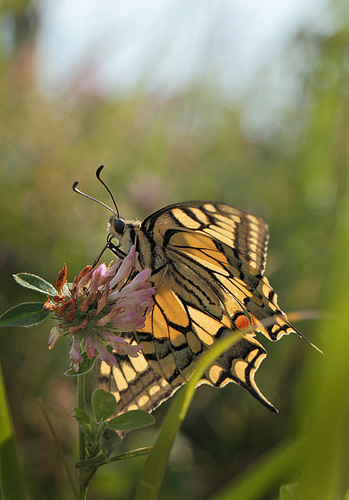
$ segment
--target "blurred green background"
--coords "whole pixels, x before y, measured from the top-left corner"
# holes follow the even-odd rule
[[[348,272],[348,242],[349,211],[348,184],[349,57],[348,4],[344,1],[328,2],[322,12],[331,20],[331,29],[321,31],[302,25],[279,57],[292,73],[296,89],[283,97],[273,123],[266,124],[263,134],[246,133],[242,119],[256,97],[263,100],[263,81],[273,70],[273,64],[264,66],[246,94],[238,99],[227,99],[215,85],[215,74],[170,94],[144,92],[142,86],[128,94],[104,93],[92,88],[84,89],[83,82],[55,94],[44,92],[38,82],[37,35],[40,24],[40,4],[23,1],[0,3],[1,29],[11,26],[11,46],[0,37],[0,164],[1,178],[0,217],[1,312],[22,301],[34,301],[42,298],[16,286],[11,274],[24,271],[35,273],[53,282],[65,261],[71,278],[95,258],[105,242],[108,213],[100,206],[75,195],[70,186],[78,179],[82,190],[110,204],[108,196],[93,174],[100,164],[105,164],[104,179],[116,197],[121,216],[142,218],[167,204],[193,199],[213,199],[233,204],[266,219],[270,227],[267,275],[278,294],[281,307],[286,311],[314,309],[329,312],[339,297],[349,300],[345,285]],[[240,388],[232,384],[220,391],[205,387],[199,388],[173,451],[161,493],[161,499],[206,500],[274,446],[297,435],[304,424],[303,415],[308,414],[323,374],[321,356],[298,338],[285,338],[273,345],[262,339],[269,353],[256,376],[259,387],[281,412],[276,416],[269,413]],[[77,431],[71,410],[75,405],[75,382],[63,375],[68,365],[68,348],[60,341],[52,352],[46,348],[50,325],[46,323],[37,328],[0,330],[0,356],[19,449],[25,467],[32,498],[69,499],[71,495],[37,399],[42,398],[50,414],[66,454],[73,462],[77,457]],[[92,482],[89,499],[132,499],[144,458],[102,468]],[[321,320],[297,323],[298,330],[325,351],[329,337],[339,353],[349,327],[326,330]],[[155,412],[156,427],[127,435],[121,450],[152,444],[169,402]],[[278,486],[273,486],[269,492],[252,498],[267,500],[278,498]],[[343,444],[348,444],[348,413],[340,430]],[[342,455],[342,469],[348,470],[348,456]],[[347,485],[342,477],[340,493],[342,499]],[[348,409],[348,392],[339,396]],[[339,373],[343,380],[348,380],[348,369]],[[152,70],[153,61],[149,61],[148,78]]]

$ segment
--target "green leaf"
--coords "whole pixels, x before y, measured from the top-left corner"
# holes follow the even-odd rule
[[[91,430],[91,429],[90,425],[85,424],[81,426],[81,430],[89,440],[92,444],[94,441],[94,436]]]
[[[141,410],[131,410],[116,417],[112,419],[108,422],[108,428],[110,429],[122,431],[128,431],[138,429],[155,423],[154,417],[145,411]]]
[[[33,326],[43,321],[50,313],[50,311],[43,310],[44,303],[34,302],[30,302],[28,303],[23,303],[15,306],[4,313],[0,318],[0,327],[17,326],[26,327]]]
[[[71,363],[71,367],[64,373],[67,376],[75,376],[83,374],[91,370],[97,357],[96,355],[93,359],[89,359],[86,352],[85,351],[81,353],[83,360],[79,365],[79,370],[78,372],[74,371]]]
[[[74,413],[75,411],[74,417],[79,423],[80,424],[90,424],[91,419],[89,415],[83,410],[80,408],[74,408]]]
[[[118,461],[131,458],[135,458],[141,456],[146,455],[150,453],[152,449],[152,447],[145,447],[138,449],[129,451],[116,456],[112,457],[108,460],[108,464],[110,462]]]
[[[107,429],[107,422],[105,421],[100,422],[102,423],[97,424],[96,437],[96,438],[98,442],[101,440],[104,433]]]
[[[91,417],[90,424],[92,433],[96,438],[96,442],[97,440],[97,435],[99,427],[99,424],[92,418]]]
[[[20,273],[12,275],[17,283],[26,288],[32,289],[39,292],[52,296],[57,294],[57,290],[53,285],[42,278],[38,276],[32,274],[26,273]]]
[[[71,296],[71,289],[73,284],[71,283],[67,283],[66,281],[63,285],[62,291],[64,295],[69,296]]]
[[[103,465],[108,457],[108,453],[106,452],[102,452],[96,456],[82,461],[77,462],[74,464],[77,469],[81,468],[85,468],[93,466],[98,466]]]
[[[113,430],[109,429],[106,429],[104,433],[101,442],[101,448],[108,451],[108,456],[112,453],[116,445],[120,444],[121,443],[121,439],[119,435]]]
[[[105,420],[111,416],[116,410],[116,406],[117,406],[115,397],[111,394],[107,392],[102,389],[96,389],[92,395],[92,406],[96,421],[98,422],[102,420]]]
[[[126,452],[112,457],[108,459],[107,452],[103,452],[95,457],[81,461],[75,463],[75,467],[78,469],[90,466],[100,466],[106,463],[110,463],[114,462],[146,455],[149,454],[153,447],[145,447],[143,448],[137,449]]]

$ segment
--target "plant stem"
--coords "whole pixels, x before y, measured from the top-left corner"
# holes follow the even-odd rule
[[[77,375],[77,400],[78,406],[81,410],[85,410],[85,374]],[[79,491],[79,500],[86,500],[87,486],[85,480],[85,469],[80,469],[78,473]],[[81,430],[79,425],[79,461],[85,460],[86,456],[86,450],[85,435]]]

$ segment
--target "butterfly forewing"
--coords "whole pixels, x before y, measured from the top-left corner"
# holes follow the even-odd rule
[[[263,220],[234,207],[223,203],[195,201],[183,203],[170,206],[156,212],[150,216],[142,223],[142,227],[147,233],[152,235],[155,241],[162,241],[166,245],[167,239],[171,237],[173,231],[185,231],[191,233],[206,235],[235,249],[239,256],[247,262],[256,273],[263,273],[265,268],[268,237],[268,227]]]
[[[263,274],[265,266],[268,235],[267,225],[260,219],[227,204],[208,202],[186,202],[164,208],[150,216],[140,225],[129,222],[122,243],[127,251],[131,244],[136,243],[141,268],[150,267],[152,274],[151,279],[156,289],[154,309],[147,315],[145,327],[129,336],[130,340],[142,344],[144,353],[138,358],[130,358],[117,355],[118,366],[111,368],[104,363],[100,364],[99,384],[116,395],[119,413],[130,409],[139,408],[151,411],[169,397],[183,384],[187,382],[195,369],[198,357],[213,345],[216,340],[227,335],[232,335],[239,327],[238,318],[245,317],[254,332],[246,335],[230,349],[225,352],[206,372],[198,385],[204,382],[220,388],[232,381],[248,390],[254,397],[271,410],[276,410],[259,390],[254,380],[255,373],[266,354],[264,347],[254,338],[255,332],[260,332],[270,340],[278,340],[281,336],[295,331],[277,304],[276,294]],[[263,326],[259,321],[272,316],[276,319],[268,326]]]

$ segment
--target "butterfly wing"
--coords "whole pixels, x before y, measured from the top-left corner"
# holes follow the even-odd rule
[[[145,328],[130,335],[130,341],[143,344],[143,354],[138,358],[118,357],[119,362],[117,367],[110,368],[102,362],[100,369],[100,384],[115,394],[119,403],[118,412],[140,407],[151,412],[191,377],[196,365],[197,358],[218,339],[234,333],[239,327],[239,318],[248,319],[254,330],[260,332],[270,340],[277,340],[283,335],[295,331],[277,304],[276,295],[263,275],[265,266],[268,231],[266,224],[260,219],[227,204],[208,202],[187,202],[164,208],[146,219],[135,233],[139,259],[143,268],[150,267],[152,271],[152,281],[157,289],[154,310],[147,316]],[[200,382],[221,387],[232,381],[247,389],[254,397],[271,410],[276,410],[259,390],[254,380],[255,373],[266,354],[264,347],[254,338],[254,333],[249,333],[221,356],[206,372]],[[274,323],[264,327],[259,321],[273,315]]]

